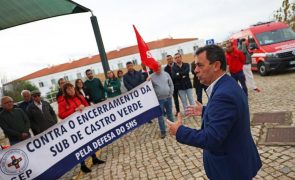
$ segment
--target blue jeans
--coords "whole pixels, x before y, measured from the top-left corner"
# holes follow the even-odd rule
[[[162,111],[162,115],[158,117],[158,121],[161,133],[161,134],[165,134],[166,130],[166,128],[163,115],[164,109],[165,111],[168,119],[173,122],[174,120],[172,109],[172,98],[170,97],[168,98],[159,100],[160,107]]]
[[[191,105],[194,105],[195,104],[194,101],[192,90],[192,88],[188,88],[190,89],[183,90],[179,90],[178,92],[183,105],[183,109],[184,113],[187,106],[187,97],[189,101],[190,106]]]
[[[236,73],[231,73],[231,75],[238,83],[239,81],[241,85],[244,92],[245,92],[246,96],[248,96],[248,91],[247,89],[245,76],[243,72],[243,71],[243,70]]]

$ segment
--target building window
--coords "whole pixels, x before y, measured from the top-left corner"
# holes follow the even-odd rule
[[[134,65],[138,65],[137,59],[134,58],[132,61],[132,62]]]
[[[43,82],[39,82],[39,86],[40,88],[44,87],[44,83]]]
[[[183,55],[183,49],[178,49],[177,52],[182,55]]]
[[[163,60],[164,59],[165,59],[167,55],[167,52],[163,52],[161,55]]]
[[[123,68],[123,63],[121,61],[119,64],[118,62],[118,67],[119,69]]]
[[[51,83],[52,85],[56,85],[56,79],[51,79]]]
[[[77,79],[81,79],[82,78],[82,74],[81,73],[77,73]]]
[[[64,76],[64,79],[65,81],[69,81],[69,77],[68,76]]]
[[[193,47],[193,51],[196,52],[197,51],[199,47],[196,45],[194,46]]]

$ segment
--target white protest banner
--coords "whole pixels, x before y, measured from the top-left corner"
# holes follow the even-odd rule
[[[150,120],[161,115],[161,112],[157,98],[153,88],[151,82],[145,82],[136,88],[124,94],[95,105],[86,108],[81,112],[77,112],[73,114],[60,123],[59,123],[42,133],[0,152],[0,178],[3,179],[56,179],[61,176],[77,164],[84,160],[99,149],[103,147]]]

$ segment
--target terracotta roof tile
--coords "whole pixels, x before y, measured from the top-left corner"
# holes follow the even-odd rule
[[[89,58],[88,57],[77,60],[71,62],[65,63],[58,65],[42,69],[31,74],[30,74],[18,79],[19,80],[28,80],[48,75],[68,70],[88,65],[100,62],[100,55],[96,55]],[[150,49],[150,50],[155,49],[161,48],[169,46],[186,42],[190,41],[197,40],[197,38],[188,38],[178,39],[167,38],[159,40],[150,42],[147,43]],[[136,45],[128,47],[124,48],[123,48],[118,51],[119,50],[114,50],[107,53],[107,57],[109,61],[113,59],[138,53],[138,49],[137,45]]]

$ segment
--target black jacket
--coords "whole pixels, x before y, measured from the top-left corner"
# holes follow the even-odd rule
[[[27,113],[29,117],[32,131],[34,135],[41,133],[50,127],[57,123],[57,117],[54,110],[53,109],[49,103],[45,101],[41,101],[42,103],[42,112],[33,102],[28,106],[27,111]]]
[[[127,72],[124,76],[123,78],[124,84],[128,91],[134,88],[139,85],[145,81],[144,78],[143,74],[141,72],[137,71],[134,70],[131,74],[131,72]]]
[[[180,67],[175,63],[172,70],[172,77],[174,84],[175,89],[182,90],[184,90],[192,88],[192,84],[190,79],[189,76],[190,68],[188,63],[182,63],[182,66]]]
[[[172,79],[172,73],[174,63],[171,68],[168,64],[167,64],[164,69],[164,71],[168,73]]]
[[[23,101],[17,105],[19,109],[20,107],[25,113],[26,111],[26,110],[29,104],[33,102],[31,100],[27,102],[25,101]]]

